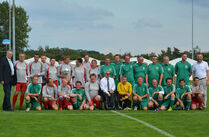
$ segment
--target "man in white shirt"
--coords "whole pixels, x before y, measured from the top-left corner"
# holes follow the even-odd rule
[[[201,87],[202,85],[203,89],[203,106],[204,110],[206,108],[207,100],[207,87],[209,84],[209,70],[208,63],[204,61],[203,60],[203,56],[201,53],[197,55],[197,61],[198,62],[194,63],[193,68],[193,78],[197,77],[198,79],[199,77],[199,83]]]
[[[114,79],[110,77],[110,71],[106,70],[108,71],[105,71],[105,77],[102,78],[100,82],[100,86],[102,91],[103,91],[103,100],[105,105],[105,109],[107,109],[107,102],[108,104],[112,104],[114,103],[113,98],[114,100],[113,95],[114,97],[115,84]]]

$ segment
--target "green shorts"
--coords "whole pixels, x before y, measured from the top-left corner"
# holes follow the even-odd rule
[[[82,103],[83,102],[78,101],[74,103],[73,104],[73,108],[75,109],[79,109]]]
[[[143,101],[138,101],[138,103],[141,107],[141,109],[146,108],[144,107],[148,107],[148,101],[147,100],[145,101],[141,100]]]
[[[170,98],[168,99],[166,99],[161,106],[164,106],[168,109],[170,105]]]
[[[33,98],[30,102],[31,104],[31,108],[36,109],[37,107],[41,107],[39,99],[38,101],[35,101]]]

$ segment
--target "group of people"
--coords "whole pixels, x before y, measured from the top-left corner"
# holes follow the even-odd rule
[[[174,67],[169,62],[169,56],[164,56],[162,64],[159,64],[157,55],[152,57],[152,63],[148,65],[144,60],[142,56],[138,57],[138,61],[135,63],[130,61],[130,55],[124,55],[124,62],[121,62],[120,55],[116,55],[113,64],[108,56],[105,59],[105,64],[99,67],[96,60],[89,61],[89,56],[86,54],[83,59],[79,57],[76,61],[76,65],[72,66],[70,63],[70,57],[66,56],[63,60],[59,60],[59,66],[55,65],[56,61],[55,58],[51,58],[49,65],[46,61],[46,56],[37,54],[34,55],[34,60],[28,64],[25,61],[25,56],[23,53],[19,54],[19,60],[13,63],[11,60],[12,55],[12,51],[7,51],[6,57],[3,57],[0,61],[0,82],[3,86],[4,92],[5,93],[3,105],[3,110],[8,111],[14,111],[18,95],[20,92],[20,100],[19,109],[24,111],[23,105],[24,99],[26,104],[26,111],[35,110],[49,109],[62,111],[63,109],[70,110],[76,109],[83,110],[105,109],[144,110],[165,110],[172,111],[173,109],[178,110],[184,109],[185,110],[205,109],[207,104],[207,87],[209,84],[209,70],[208,63],[203,60],[203,54],[197,54],[197,62],[192,66],[187,60],[187,54],[182,54],[182,60],[178,62]],[[11,106],[10,100],[11,90],[12,85],[15,85],[15,90]],[[190,76],[193,76],[193,82],[189,81]],[[38,61],[40,57],[42,61]]]

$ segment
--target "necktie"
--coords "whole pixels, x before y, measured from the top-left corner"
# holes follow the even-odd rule
[[[110,91],[109,80],[109,78],[107,78],[107,83],[108,93]]]

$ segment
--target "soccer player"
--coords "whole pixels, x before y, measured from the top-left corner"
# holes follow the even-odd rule
[[[82,84],[82,88],[86,87],[85,86],[85,84],[87,80],[87,69],[83,66],[82,62],[83,62],[82,58],[78,58],[76,61],[76,65],[73,69],[73,75],[72,73],[73,79],[74,86],[73,84],[74,88],[76,85],[75,85],[77,81],[80,81]]]
[[[164,91],[162,86],[157,84],[157,80],[153,79],[152,84],[153,86],[149,88],[149,98],[150,102],[149,100],[148,105],[149,109],[161,110],[160,109],[160,108],[163,102],[163,99]]]
[[[184,79],[185,80],[185,84],[188,85],[189,85],[189,78],[192,74],[192,68],[190,63],[186,61],[187,59],[187,54],[183,53],[185,54],[182,54],[182,60],[177,63],[176,62],[175,68],[175,72],[177,75],[176,86],[177,88],[181,86],[179,86],[179,81],[180,79]]]
[[[88,102],[86,106],[86,109],[94,110],[94,108],[98,109],[99,109],[100,105],[101,97],[99,94],[99,91],[100,87],[98,81],[96,81],[96,76],[95,74],[91,74],[90,77],[90,81],[85,84],[85,94]],[[94,103],[96,103],[96,106],[94,107]]]
[[[80,81],[76,81],[75,86],[75,87],[72,91],[71,93],[75,94],[79,94],[82,96],[78,96],[71,99],[71,100],[73,104],[73,109],[77,110],[76,109],[82,110],[85,109],[88,109],[88,107],[86,107],[86,97],[84,89],[82,89],[82,83]]]
[[[84,56],[84,60],[83,65],[86,69],[88,73],[91,67],[91,64],[89,60],[89,56],[90,55],[86,54]]]
[[[163,77],[162,86],[166,86],[166,80],[167,78],[171,78],[172,80],[173,85],[175,82],[175,70],[173,66],[174,65],[169,64],[169,58],[170,57],[166,56],[163,58],[163,62],[162,67],[164,71]]]
[[[71,79],[72,81],[72,74],[73,70],[71,65],[70,62],[70,57],[66,56],[64,59],[64,63],[60,65],[59,69],[58,70],[59,75],[58,76],[62,79],[60,80],[65,79],[69,80],[68,81],[68,83],[71,87],[72,90]]]
[[[129,55],[125,55],[124,57],[125,61],[125,63],[121,65],[120,71],[119,75],[120,73],[120,80],[122,80],[122,77],[125,76],[127,77],[127,80],[133,87],[135,82],[134,79],[133,64],[134,63],[130,62],[130,56]]]
[[[166,80],[167,86],[164,87],[164,101],[162,105],[161,106],[160,110],[164,110],[168,109],[168,111],[172,111],[174,109],[172,109],[175,102],[175,93],[176,91],[175,86],[176,85],[172,84],[172,80],[171,78],[167,78]]]
[[[122,77],[122,81],[118,83],[117,88],[119,95],[119,108],[122,109],[127,110],[131,110],[131,106],[132,92],[132,86],[128,81],[127,83],[127,78],[128,77],[124,76]]]
[[[28,74],[29,74],[28,69],[28,64],[24,61],[25,57],[25,54],[21,54],[23,53],[19,54],[19,61],[16,62],[14,67],[16,72],[17,78],[17,83],[15,87],[15,92],[13,98],[13,103],[12,105],[14,110],[15,106],[19,92],[21,92],[20,100],[19,109],[19,110],[23,110],[22,106],[24,101],[24,96],[27,89],[27,84],[31,83],[30,82],[30,80]]]
[[[198,107],[200,111],[201,110],[204,108],[202,107],[203,101],[203,94],[204,94],[202,85],[199,84],[199,79],[200,78],[196,77],[193,79],[193,83],[190,87],[190,88],[192,92],[192,97],[191,108],[192,110],[196,110]],[[199,104],[199,107],[196,105]]]
[[[46,72],[49,65],[46,61],[47,58],[46,55],[42,55],[41,57],[41,61],[43,65],[43,71],[45,75],[43,76],[42,81],[42,88],[46,83]]]
[[[190,110],[191,100],[191,96],[192,92],[189,86],[187,85],[185,85],[185,81],[184,79],[180,79],[179,81],[180,85],[180,87],[176,89],[176,96],[177,100],[176,105],[181,107],[182,109],[186,110]]]
[[[107,57],[105,59],[105,64],[101,66],[100,71],[100,78],[101,80],[104,76],[105,78],[105,72],[108,70],[110,73],[110,77],[112,77],[114,79],[116,75],[116,72],[114,68],[110,63],[110,59],[111,58]]]
[[[63,63],[63,59],[61,59],[63,58],[59,59],[58,64],[60,65],[57,66],[58,74],[57,78],[58,84],[59,86],[62,82],[59,76],[59,72],[60,68]]]
[[[97,61],[96,60],[92,60],[91,63],[91,67],[89,71],[87,72],[89,72],[87,78],[88,76],[88,81],[90,81],[90,76],[91,74],[95,74],[96,75],[96,79],[98,83],[99,81],[99,76],[100,70],[98,66],[97,65]]]
[[[152,64],[149,64],[147,70],[146,79],[146,83],[148,87],[152,87],[152,81],[153,79],[157,80],[159,86],[160,85],[161,85],[163,77],[163,69],[161,65],[157,63],[158,59],[158,58],[157,56],[153,56],[152,59]]]
[[[27,88],[26,95],[26,111],[30,111],[31,108],[38,110],[41,110],[41,104],[40,106],[39,98],[41,90],[41,86],[42,85],[38,84],[38,78],[39,77],[35,76],[32,79],[32,83],[29,84]]]
[[[145,76],[146,77],[147,66],[148,65],[143,62],[144,60],[145,59],[141,56],[137,58],[138,62],[139,63],[135,63],[133,66],[133,70],[134,74],[135,83],[137,83],[137,78],[140,76],[144,77],[143,78],[143,82],[147,81],[146,80]]]
[[[46,84],[43,88],[43,102],[45,110],[49,109],[58,110],[58,105],[56,104],[57,96],[57,86],[54,84],[52,79],[50,78],[46,80]]]
[[[136,109],[137,111],[139,104],[142,110],[147,110],[148,101],[149,91],[147,86],[144,82],[143,84],[143,77],[139,76],[137,80],[137,82],[134,86],[133,91],[133,107],[135,111]]]
[[[57,87],[58,89],[58,79],[57,81],[58,74],[58,70],[56,66],[55,65],[56,60],[53,58],[50,59],[50,64],[47,68],[46,73],[46,79],[52,78],[50,79],[52,79],[54,83]]]
[[[70,101],[71,98],[73,97],[77,97],[77,96],[81,97],[81,95],[79,94],[72,94],[71,92],[71,88],[68,84],[68,81],[66,79],[62,79],[62,84],[59,86],[58,91],[58,98],[59,96],[58,101],[59,105],[59,109],[61,112],[64,107],[66,110],[73,110],[73,107],[71,102]]]

